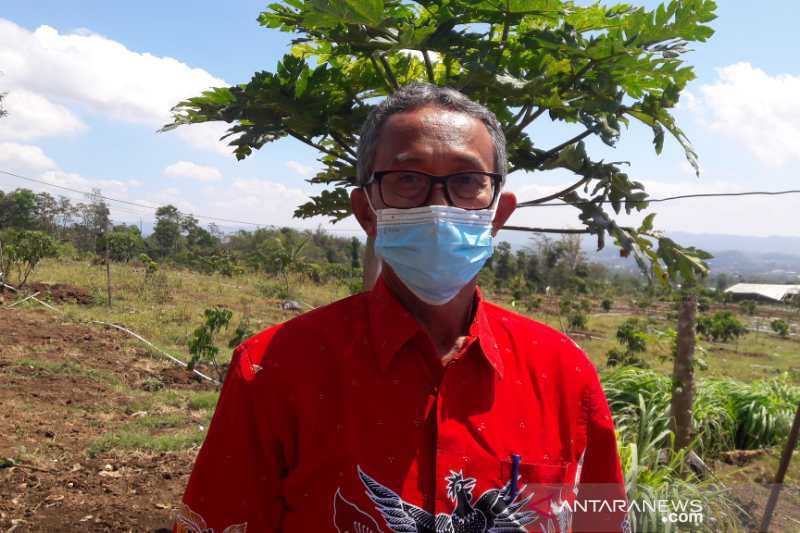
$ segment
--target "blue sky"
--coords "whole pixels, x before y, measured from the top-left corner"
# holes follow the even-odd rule
[[[268,224],[314,226],[323,221],[289,220],[293,208],[315,190],[303,181],[315,168],[315,152],[296,142],[287,140],[267,146],[243,162],[238,162],[214,141],[221,129],[197,127],[168,133],[156,133],[171,104],[210,85],[244,82],[258,69],[272,70],[287,48],[291,36],[259,27],[255,19],[265,3],[247,0],[185,2],[28,1],[6,0],[0,18],[0,90],[8,91],[9,116],[0,122],[0,168],[79,189],[99,186],[109,195],[155,205],[172,202],[185,211]],[[795,56],[793,2],[774,0],[754,8],[750,2],[722,0],[714,26],[718,32],[707,44],[696,44],[690,58],[698,73],[676,114],[700,155],[703,173],[698,181],[690,171],[677,144],[668,140],[662,157],[654,156],[647,129],[633,126],[614,151],[592,142],[593,153],[611,159],[632,161],[631,176],[646,183],[654,196],[699,192],[798,188],[800,159],[800,104],[792,100],[800,91],[800,61]],[[800,197],[779,199],[750,199],[730,201],[687,201],[659,206],[657,225],[666,230],[761,235],[800,235],[800,223],[793,213]],[[558,173],[513,176],[508,184],[523,201],[556,189],[569,177]],[[523,210],[514,215],[513,223],[546,226],[578,226],[573,209]],[[571,130],[540,121],[531,129],[538,145],[558,144]],[[113,213],[119,219],[152,218],[148,211],[127,207]],[[0,176],[0,187],[6,189],[24,185],[18,180]],[[352,219],[338,224],[338,229],[357,228]]]

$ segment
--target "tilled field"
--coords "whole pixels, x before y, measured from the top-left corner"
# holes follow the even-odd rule
[[[0,481],[0,531],[163,531],[170,527],[171,509],[178,503],[213,407],[214,387],[194,381],[183,369],[172,367],[135,347],[118,331],[70,323],[47,311],[21,310],[0,310]]]

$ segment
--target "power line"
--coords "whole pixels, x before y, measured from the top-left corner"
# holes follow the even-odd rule
[[[783,191],[750,191],[734,193],[702,193],[681,195],[659,198],[646,198],[641,201],[651,203],[667,202],[682,199],[697,198],[735,197],[748,196],[773,196],[793,194],[800,194],[800,190],[785,190]],[[561,202],[543,203],[537,204],[535,200],[518,203],[518,207],[559,207],[589,205],[609,204],[614,203],[610,200],[604,200],[599,202],[585,201],[573,203]],[[620,203],[626,202],[623,198]]]
[[[63,186],[24,176],[8,171],[0,169],[0,173],[8,175],[16,178],[75,193],[91,196],[95,196],[111,202],[115,202],[123,204],[147,209],[155,211],[159,207],[115,198],[104,195]],[[192,213],[185,214],[201,219],[243,225],[248,225],[258,227],[275,227],[274,225],[257,223],[248,221],[243,221]],[[358,230],[351,230],[343,228],[326,228],[326,231],[343,232],[358,232]],[[134,214],[141,216],[142,213],[135,213]]]

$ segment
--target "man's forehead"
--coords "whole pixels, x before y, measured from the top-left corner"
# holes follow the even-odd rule
[[[434,107],[424,107],[390,116],[384,125],[378,150],[378,160],[388,156],[391,161],[385,159],[383,164],[417,163],[444,155],[442,150],[446,151],[448,160],[452,162],[458,161],[474,168],[491,168],[494,155],[494,145],[486,127],[483,122],[465,113]]]
[[[445,140],[451,142],[467,143],[484,134],[489,135],[481,121],[465,113],[436,107],[427,106],[422,108],[395,114],[389,117],[384,127],[384,134],[399,134],[404,136],[411,135],[415,137],[425,137],[437,140]]]

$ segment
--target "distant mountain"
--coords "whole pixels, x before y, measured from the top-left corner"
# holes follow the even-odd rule
[[[774,281],[797,281],[800,277],[800,237],[780,236],[761,237],[718,234],[699,234],[684,232],[670,232],[666,235],[684,246],[694,246],[713,254],[715,258],[709,261],[713,273],[722,273],[742,276],[751,279],[758,279]],[[611,239],[607,239],[606,247],[600,251],[596,251],[596,240],[588,235],[583,240],[585,249],[590,260],[614,268],[632,271],[636,271],[637,267],[632,258],[621,258]],[[507,240],[515,249],[530,245],[530,234],[520,232],[502,231],[497,240]]]
[[[697,234],[685,232],[670,232],[668,236],[684,245],[694,246],[712,252],[735,251],[747,253],[768,254],[773,253],[800,256],[800,237],[786,236],[775,236],[761,237],[718,234]],[[800,236],[800,223],[798,223],[798,233]]]

